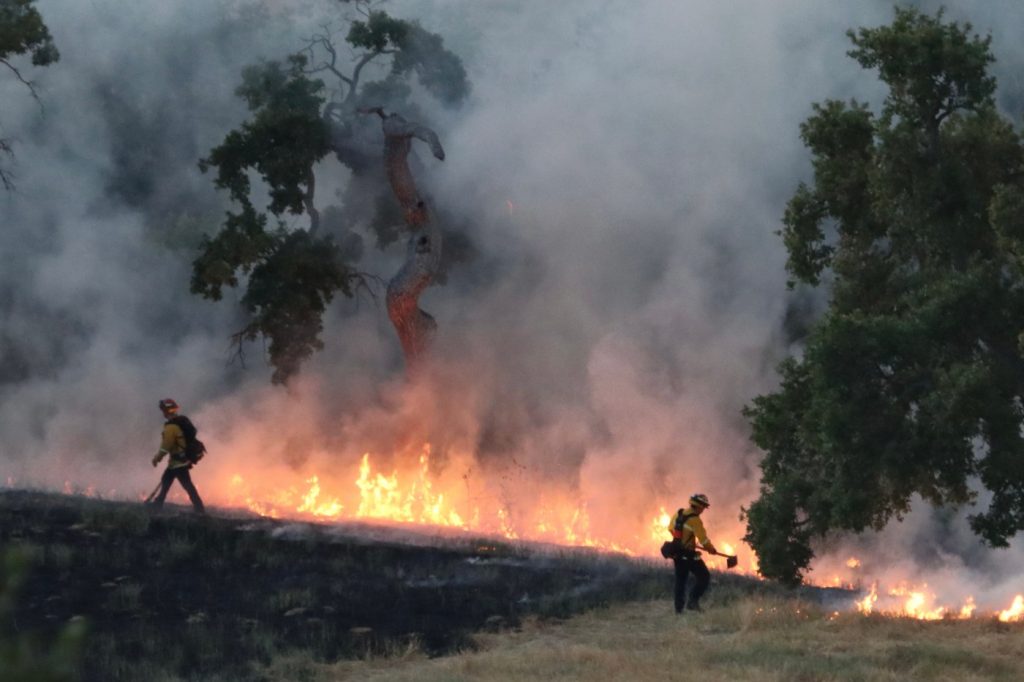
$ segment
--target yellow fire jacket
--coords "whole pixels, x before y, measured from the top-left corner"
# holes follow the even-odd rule
[[[183,431],[178,425],[168,421],[163,428],[160,449],[155,462],[159,462],[165,455],[169,455],[168,468],[173,469],[188,466],[189,462],[184,458],[185,446],[185,437]]]
[[[700,542],[701,546],[711,552],[717,551],[708,537],[703,524],[701,520],[692,507],[688,507],[676,512],[669,521],[668,529],[674,539],[680,540],[683,548],[689,550],[694,550],[696,541]],[[690,516],[684,520],[679,516]]]

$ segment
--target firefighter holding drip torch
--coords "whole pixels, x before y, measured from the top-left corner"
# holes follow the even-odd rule
[[[710,583],[710,571],[697,551],[696,543],[699,542],[702,549],[712,554],[718,553],[713,544],[708,537],[700,516],[710,505],[707,496],[702,493],[694,493],[689,500],[689,507],[678,510],[669,522],[668,529],[673,539],[662,552],[674,561],[675,580],[674,591],[674,605],[676,613],[681,613],[685,610],[701,611],[700,600]],[[686,590],[689,574],[694,575],[695,583],[687,596]]]

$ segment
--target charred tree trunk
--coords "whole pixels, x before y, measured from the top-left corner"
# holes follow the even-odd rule
[[[410,232],[405,263],[388,283],[386,298],[387,312],[399,336],[408,370],[414,369],[424,356],[436,327],[435,319],[419,307],[419,296],[434,280],[440,265],[442,242],[439,228],[434,221],[425,201],[418,193],[408,162],[412,139],[417,138],[428,144],[435,158],[444,160],[444,152],[436,134],[430,129],[407,121],[398,114],[385,114],[380,108],[371,110],[382,118],[385,138],[385,169],[389,183],[402,209],[405,222]]]

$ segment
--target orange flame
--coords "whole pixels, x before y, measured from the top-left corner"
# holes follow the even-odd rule
[[[457,495],[457,487],[439,485],[430,468],[431,448],[426,444],[418,456],[418,465],[413,471],[384,473],[374,470],[369,453],[363,455],[354,481],[357,497],[325,493],[322,477],[314,475],[304,480],[306,489],[289,488],[258,495],[251,493],[251,483],[237,473],[230,478],[230,504],[240,504],[260,515],[277,518],[284,516],[304,517],[309,516],[333,520],[352,519],[368,519],[402,523],[414,523],[499,534],[509,539],[527,539],[591,547],[630,554],[652,554],[653,550],[639,534],[630,545],[592,536],[590,517],[585,504],[557,504],[532,511],[531,527],[513,515],[508,507],[496,503],[488,510],[470,502],[467,494]]]
[[[295,510],[299,512],[308,512],[315,516],[332,517],[339,515],[344,508],[342,504],[333,499],[328,502],[318,502],[320,491],[320,487],[318,477],[314,475],[308,481],[311,486],[309,490],[303,497],[302,504]]]
[[[898,615],[904,615],[922,620],[938,620],[943,618],[946,612],[945,607],[938,607],[934,606],[935,597],[934,593],[926,592],[927,586],[926,583],[920,590],[901,586],[890,591],[890,596],[907,597],[903,605],[902,612]]]
[[[976,609],[976,604],[973,596],[968,596],[960,608],[956,609],[937,604],[937,597],[926,585],[912,586],[902,583],[889,590],[885,596],[880,597],[877,582],[873,582],[868,595],[855,602],[856,609],[865,616],[874,612],[889,616],[914,618],[921,620],[938,620],[946,618],[963,619],[971,619]],[[884,605],[880,605],[880,600]]]
[[[1015,597],[1011,605],[1008,609],[999,612],[998,616],[998,620],[1002,622],[1015,622],[1024,620],[1024,595],[1018,593]]]
[[[528,490],[528,503],[518,496],[507,497],[503,488],[496,489],[488,481],[475,479],[469,474],[473,467],[450,452],[438,472],[433,470],[430,445],[424,445],[415,456],[416,465],[380,471],[369,453],[364,453],[349,478],[343,475],[308,474],[290,487],[279,480],[265,481],[236,474],[229,476],[226,490],[228,505],[243,506],[258,514],[274,518],[287,517],[332,520],[359,519],[418,524],[497,535],[511,540],[536,541],[594,548],[637,556],[656,556],[658,546],[667,538],[670,515],[663,504],[630,534],[629,525],[604,509],[603,525],[611,518],[613,527],[595,526],[587,501],[569,495],[560,487],[545,488],[530,481],[519,487]],[[752,574],[758,569],[752,555],[742,557],[743,564],[733,571]],[[733,554],[733,544],[718,543],[726,553]],[[709,556],[708,560],[724,564],[724,560]],[[336,484],[347,479],[355,485]],[[395,455],[400,462],[405,455]]]
[[[969,596],[960,610],[958,616],[961,619],[969,619],[971,618],[976,607],[976,605],[973,597]]]
[[[861,600],[854,603],[859,611],[866,615],[872,612],[878,600],[877,587],[877,583],[872,583],[869,593]]]

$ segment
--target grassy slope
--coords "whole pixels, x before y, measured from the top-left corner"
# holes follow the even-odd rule
[[[517,547],[461,536],[443,546],[417,546],[424,538],[392,536],[384,541],[359,538],[367,529],[280,523],[249,518],[195,518],[179,512],[153,516],[139,505],[24,492],[0,492],[0,550],[15,546],[32,564],[13,606],[17,632],[41,634],[48,641],[74,616],[83,616],[88,629],[83,667],[85,680],[214,681],[241,680],[588,680],[1024,680],[1024,626],[989,621],[934,623],[846,615],[834,620],[817,604],[851,597],[834,590],[787,592],[778,587],[727,574],[715,574],[705,614],[680,619],[670,612],[671,573],[667,566],[579,552]],[[598,608],[566,621],[557,619]]]
[[[896,681],[913,680],[968,682],[984,680],[1024,681],[1024,624],[1006,625],[993,620],[934,622],[849,614],[830,619],[830,614],[799,600],[774,597],[744,596],[719,595],[719,604],[696,616],[675,617],[668,600],[628,603],[590,612],[563,622],[528,621],[520,631],[477,636],[481,650],[430,660],[413,651],[401,652],[390,658],[318,666],[301,659],[278,659],[267,671],[268,678],[280,680],[387,680],[396,682],[521,681],[567,682],[673,680],[746,682],[839,681]]]
[[[198,518],[179,509],[155,515],[141,505],[21,491],[0,492],[0,556],[10,547],[29,564],[24,584],[17,589],[10,622],[0,622],[0,641],[27,633],[51,640],[72,618],[83,618],[88,630],[82,666],[85,680],[254,680],[254,669],[287,654],[324,662],[411,647],[436,655],[472,646],[469,634],[480,629],[513,626],[527,613],[559,618],[594,606],[663,593],[670,579],[666,566],[593,553],[507,545],[464,535],[443,539],[366,527],[285,523],[247,517]]]

